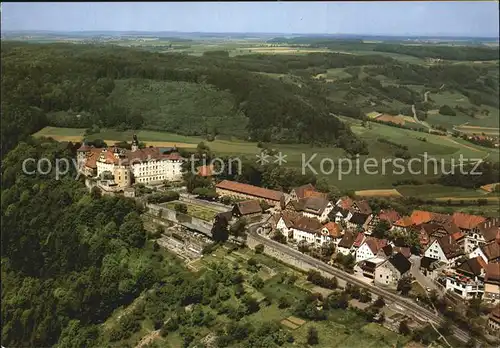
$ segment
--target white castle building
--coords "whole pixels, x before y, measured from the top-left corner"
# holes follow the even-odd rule
[[[112,176],[115,185],[119,188],[129,187],[132,183],[142,183],[147,184],[164,182],[164,180],[173,181],[178,181],[182,179],[182,167],[183,159],[177,151],[175,147],[166,152],[157,147],[149,147],[140,149],[138,140],[136,135],[134,135],[131,150],[115,147],[101,148],[103,149],[88,146],[84,143],[77,151],[77,160],[80,171],[90,177],[95,177]]]

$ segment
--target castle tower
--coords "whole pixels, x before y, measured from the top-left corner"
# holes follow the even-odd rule
[[[77,160],[78,166],[79,168],[83,168],[84,163],[85,165],[86,158],[88,154],[90,151],[90,147],[87,145],[85,140],[84,140],[80,148],[77,149]]]
[[[137,135],[134,134],[133,137],[132,145],[131,147],[131,151],[134,152],[138,150],[139,148],[139,144],[138,140]]]

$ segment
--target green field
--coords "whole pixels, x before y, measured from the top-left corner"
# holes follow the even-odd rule
[[[187,207],[187,214],[194,217],[207,221],[211,222],[214,218],[217,215],[218,211],[208,208],[205,206],[189,203],[182,202],[183,205],[184,203]],[[180,202],[170,202],[164,205],[170,209],[175,209],[175,205]]]
[[[491,160],[498,160],[498,149],[488,149],[474,145],[461,139],[446,137],[383,125],[375,123],[371,123],[369,128],[361,126],[360,122],[341,116],[342,120],[350,124],[354,133],[367,142],[370,153],[368,156],[360,156],[359,161],[361,165],[370,156],[380,161],[378,172],[382,173],[382,159],[394,158],[395,149],[391,145],[379,142],[377,138],[384,138],[393,142],[408,146],[408,152],[414,157],[422,157],[426,153],[429,158],[442,159],[448,166],[452,159],[457,163],[460,155],[470,159],[487,158]],[[352,161],[352,170],[350,175],[342,174],[339,180],[338,160],[346,160],[346,155],[343,149],[332,147],[313,147],[303,144],[273,144],[272,147],[286,155],[286,166],[293,167],[300,169],[315,155],[314,159],[310,162],[313,169],[321,176],[326,178],[331,184],[344,189],[360,190],[367,189],[383,189],[392,188],[392,183],[398,180],[415,178],[410,172],[400,175],[393,173],[394,167],[389,163],[385,165],[386,171],[385,175],[369,175],[362,170],[356,173],[356,160]],[[201,137],[183,136],[171,133],[140,130],[136,132],[140,141],[149,142],[165,142],[165,144],[176,144],[179,148],[188,143],[191,148],[203,140],[216,154],[234,156],[247,156],[252,159],[260,152],[256,143],[247,142],[233,138],[228,140],[217,139],[212,142],[208,142]],[[68,136],[77,138],[71,141],[78,141],[78,134],[82,134],[84,130],[48,127],[34,134],[37,136],[51,136],[58,140],[64,140],[69,141]],[[99,133],[88,137],[89,140],[100,139],[120,141],[122,140],[131,141],[134,131],[119,132],[111,130],[104,130]],[[329,174],[321,174],[320,165],[323,159],[325,169],[328,173],[331,167],[328,163],[329,159],[333,160],[334,166],[333,172]],[[423,169],[423,165],[417,163],[412,166],[413,170]],[[437,177],[430,169],[428,175],[421,179]],[[343,170],[347,170],[348,163],[344,161]],[[426,142],[417,139],[425,136]],[[309,168],[305,167],[307,173]]]
[[[486,198],[486,192],[482,190],[472,190],[458,187],[438,185],[439,184],[426,184],[422,185],[407,185],[397,186],[396,189],[404,196],[409,196],[418,197],[426,199],[430,199],[442,197],[472,198]]]

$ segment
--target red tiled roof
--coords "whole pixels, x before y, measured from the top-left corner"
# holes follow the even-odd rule
[[[341,229],[339,225],[337,223],[333,222],[328,222],[328,223],[324,225],[324,228],[328,229],[330,236],[337,238],[341,236]]]
[[[197,170],[198,175],[204,177],[209,177],[213,175],[213,165],[204,165],[198,167]]]
[[[458,266],[457,265],[456,269],[459,273],[463,273],[475,276],[479,276],[482,274],[483,268],[484,270],[483,265],[486,265],[480,256],[475,258],[467,259]]]
[[[393,252],[398,253],[398,252],[405,256],[406,258],[410,258],[411,254],[411,251],[409,247],[394,247],[393,250]]]
[[[275,201],[280,201],[281,197],[283,196],[283,192],[263,188],[247,184],[240,183],[234,181],[224,180],[216,185],[216,188],[222,189],[239,193],[267,199]]]
[[[465,234],[461,232],[456,232],[452,234],[451,235],[451,236],[455,242],[461,240],[463,237],[464,239]]]
[[[431,221],[433,217],[433,213],[431,212],[418,210],[414,210],[411,215],[410,217],[412,224],[417,225]]]
[[[304,198],[320,198],[327,199],[327,194],[322,192],[320,192],[313,190],[305,190],[303,193]]]
[[[457,212],[455,212],[452,217],[454,223],[461,229],[472,229],[482,223],[486,220],[486,218],[481,216],[473,215]]]
[[[346,196],[341,198],[340,197],[340,201],[339,206],[344,209],[348,210],[351,209],[352,205],[353,205],[353,201],[350,197]]]
[[[371,237],[367,237],[364,243],[366,243],[372,252],[373,254],[377,254],[379,250],[386,246],[387,244],[387,240],[383,239],[379,239]]]
[[[381,210],[378,216],[379,219],[382,220],[389,222],[391,224],[392,224],[396,221],[398,221],[401,217],[397,211],[393,210],[389,210],[385,211],[386,210]]]
[[[321,230],[323,226],[317,219],[303,216],[293,222],[293,228],[302,231],[313,233],[319,233]]]
[[[82,145],[76,150],[79,152],[86,152],[90,150],[90,147],[88,146],[84,143],[82,143]]]
[[[310,184],[303,185],[292,189],[295,193],[298,199],[304,198],[305,196],[305,192],[308,191],[314,191],[315,189],[313,185],[309,183]]]
[[[412,217],[405,216],[395,222],[394,223],[395,226],[402,227],[407,227],[412,226],[413,222],[411,218]]]
[[[457,257],[464,254],[463,250],[461,248],[452,237],[451,235],[445,235],[437,240],[446,257],[450,259]]]
[[[487,263],[485,271],[486,271],[485,280],[487,282],[493,283],[500,284],[500,263]]]
[[[365,238],[364,234],[363,233],[359,233],[356,237],[356,238],[353,244],[354,247],[360,247],[363,242]]]
[[[262,213],[262,209],[258,200],[246,200],[248,201],[244,201],[236,203],[235,206],[238,210],[241,215],[247,215],[251,214]]]
[[[362,214],[371,214],[372,212],[372,210],[369,204],[366,200],[361,200],[363,201],[355,201],[354,203],[359,210]]]
[[[492,241],[492,242],[485,244],[481,247],[481,249],[483,253],[486,257],[488,261],[499,259],[500,259],[500,242],[495,240]]]

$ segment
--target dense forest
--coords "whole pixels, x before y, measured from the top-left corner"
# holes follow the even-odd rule
[[[374,111],[395,114],[409,114],[411,104],[416,104],[418,116],[425,119],[427,109],[440,107],[431,100],[423,104],[423,94],[408,86],[421,85],[432,91],[443,89],[463,93],[474,105],[498,107],[498,86],[494,66],[441,64],[429,67],[406,63],[380,55],[359,55],[335,53],[312,53],[304,55],[273,55],[253,54],[230,57],[224,51],[199,57],[173,53],[165,54],[109,45],[33,44],[4,41],[2,45],[2,115],[1,136],[2,154],[14,147],[17,141],[47,125],[90,128],[94,126],[119,129],[136,128],[169,131],[186,135],[232,135],[248,140],[338,146],[353,154],[367,152],[366,144],[358,139],[345,124],[330,114],[342,115],[362,119],[367,112]],[[348,76],[331,83],[315,76],[326,73],[330,69],[344,69]],[[381,75],[391,83],[380,82]],[[348,41],[345,45],[361,44]]]
[[[2,150],[6,151],[14,146],[18,140],[46,125],[66,123],[87,127],[97,124],[103,127],[116,127],[123,124],[134,129],[148,125],[140,111],[128,108],[110,98],[119,80],[135,78],[163,81],[172,81],[211,85],[221,91],[229,91],[233,97],[233,114],[243,113],[247,119],[247,133],[250,139],[269,141],[303,142],[307,143],[343,145],[348,142],[337,143],[341,137],[348,137],[356,141],[355,135],[339,120],[329,115],[328,107],[323,98],[305,84],[302,88],[296,85],[285,84],[275,79],[256,72],[266,72],[278,73],[318,64],[349,65],[351,59],[338,54],[320,58],[321,63],[313,56],[310,61],[270,61],[256,57],[240,58],[232,60],[216,56],[194,57],[176,54],[162,54],[110,46],[97,46],[54,44],[45,45],[8,42],[2,46]],[[206,116],[195,122],[189,122],[190,128],[173,129],[167,122],[161,130],[182,131],[187,134],[197,134],[216,131],[208,128],[211,124]],[[70,110],[83,113],[78,120],[61,120],[61,116],[52,122],[46,113]],[[176,122],[184,122],[179,116]],[[213,107],[212,102],[205,107]]]
[[[266,42],[272,44],[306,45],[312,47],[321,47],[333,49],[355,50],[394,53],[412,56],[420,58],[434,58],[457,61],[479,61],[498,60],[500,56],[498,49],[479,45],[469,46],[435,45],[428,44],[420,45],[413,45],[403,44],[403,41],[396,41],[389,43],[366,43],[361,39],[336,39],[320,37],[295,37],[291,38],[277,37]]]

